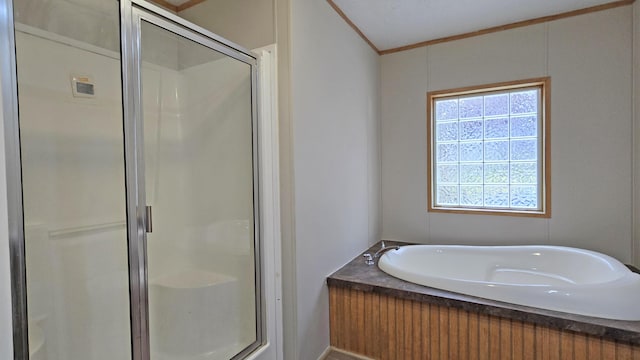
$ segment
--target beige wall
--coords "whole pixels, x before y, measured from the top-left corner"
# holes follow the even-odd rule
[[[384,56],[381,62],[382,170],[383,238],[423,243],[478,244],[550,244],[582,247],[610,254],[625,262],[631,261],[632,236],[632,171],[631,167],[632,145],[632,7],[627,7],[466,39]],[[425,96],[428,91],[536,77],[551,76],[552,188],[552,219],[543,219],[497,216],[430,213],[426,212],[426,121]]]
[[[293,170],[295,185],[295,256],[296,349],[287,355],[287,359],[317,359],[329,344],[328,292],[325,282],[328,275],[343,265],[379,238],[377,227],[379,223],[378,158],[378,89],[379,57],[331,8],[326,1],[306,0],[293,0],[291,10],[291,85],[293,140]]]
[[[178,15],[227,39],[249,49],[254,49],[275,43],[275,29],[274,0],[208,0],[178,13]]]

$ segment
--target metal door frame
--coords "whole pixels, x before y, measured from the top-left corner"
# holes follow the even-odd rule
[[[256,341],[232,359],[242,359],[264,344],[266,322],[264,304],[264,280],[262,276],[259,188],[259,158],[257,96],[258,83],[257,70],[257,56],[249,51],[144,0],[122,0],[121,5],[123,14],[121,23],[124,109],[127,195],[128,232],[129,237],[131,313],[139,316],[133,316],[131,325],[133,360],[150,360],[148,283],[146,219],[145,173],[142,102],[141,65],[141,29],[142,21],[155,25],[177,35],[245,63],[251,67],[251,91],[253,179],[255,284],[256,324]]]
[[[27,306],[26,289],[26,272],[24,244],[24,229],[20,140],[18,98],[18,90],[13,4],[12,0],[0,0],[0,55],[0,70],[2,74],[2,80],[0,84],[3,107],[3,119],[5,148],[7,205],[11,282],[11,289],[14,359],[29,359]]]
[[[143,0],[120,0],[120,22],[125,163],[127,226],[128,242],[132,360],[150,360],[148,317],[148,298],[146,258],[146,227],[144,173],[144,145],[142,135],[141,85],[140,70],[140,22],[144,20],[193,41],[245,63],[251,66],[251,82],[254,228],[254,249],[256,292],[256,341],[233,359],[242,359],[266,343],[266,314],[264,294],[265,283],[262,270],[262,256],[259,184],[259,126],[257,106],[258,77],[257,72],[257,56],[248,50],[153,4]],[[0,62],[3,117],[7,180],[8,225],[10,254],[11,288],[14,360],[29,359],[25,255],[24,248],[24,226],[17,73],[13,4],[13,0],[0,0],[0,55]]]

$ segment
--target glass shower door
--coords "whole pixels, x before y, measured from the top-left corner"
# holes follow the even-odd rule
[[[225,54],[228,49],[175,24],[140,12],[138,24],[140,44],[139,70],[142,89],[140,94],[143,131],[144,193],[152,214],[152,230],[146,234],[149,336],[151,359],[232,359],[254,349],[260,342],[260,305],[256,242],[257,232],[254,139],[254,95],[252,89],[255,70],[253,64]]]
[[[81,360],[96,360],[131,359],[130,309],[126,220],[125,176],[119,17],[119,5],[116,0],[94,1],[68,1],[14,0],[15,51],[17,67],[21,164],[21,182],[24,226],[24,270],[26,274],[26,324],[15,324],[29,330],[22,347],[16,347],[16,359]]]

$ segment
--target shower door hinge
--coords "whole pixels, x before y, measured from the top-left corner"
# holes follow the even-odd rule
[[[152,206],[147,205],[145,208],[145,229],[146,233],[152,233],[153,229],[152,224]]]

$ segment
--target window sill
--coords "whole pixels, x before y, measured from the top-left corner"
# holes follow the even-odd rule
[[[436,213],[464,214],[485,215],[501,216],[522,217],[545,218],[551,218],[551,214],[550,211],[528,210],[520,210],[492,209],[480,208],[476,209],[470,208],[461,208],[453,207],[449,208],[445,207],[430,207],[426,210],[429,212]]]

